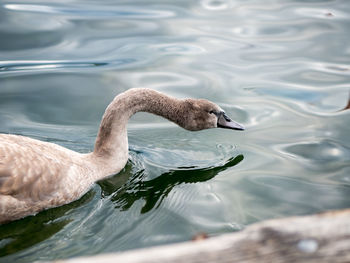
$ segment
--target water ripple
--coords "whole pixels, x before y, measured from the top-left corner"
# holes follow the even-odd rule
[[[350,149],[344,146],[340,143],[330,139],[325,139],[315,142],[300,142],[288,145],[283,147],[285,152],[291,154],[295,158],[304,163],[310,165],[310,169],[322,170],[323,172],[328,171],[341,169],[343,167],[347,167],[350,161]],[[327,167],[320,166],[323,162],[327,162]]]
[[[72,6],[44,5],[22,4],[5,4],[3,7],[8,10],[17,11],[29,12],[33,12],[47,14],[70,15],[68,16],[79,18],[87,17],[92,18],[100,18],[105,19],[109,17],[119,18],[138,19],[155,19],[167,18],[175,16],[175,12],[168,10],[163,10],[147,7],[149,8],[143,8],[143,10],[133,8],[132,6],[109,6],[108,8],[104,8],[99,5],[95,5],[95,6],[84,4],[84,9],[77,7]]]
[[[228,9],[230,6],[229,1],[225,0],[202,0],[201,3],[203,7],[204,8],[210,10],[216,11]]]
[[[348,15],[344,12],[338,9],[328,8],[318,8],[314,7],[312,8],[295,8],[295,10],[296,14],[308,17],[311,17],[325,19],[346,19]]]
[[[136,61],[133,59],[122,59],[118,60],[114,60],[113,62],[84,62],[62,61],[4,61],[0,61],[0,74],[2,73],[22,71],[43,71],[48,70],[69,69],[76,68],[80,69],[82,68],[103,67],[108,66],[119,67],[127,65]]]

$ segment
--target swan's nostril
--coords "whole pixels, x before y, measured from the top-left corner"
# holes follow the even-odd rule
[[[231,122],[232,120],[227,116],[225,112],[223,112],[222,115],[227,122]]]

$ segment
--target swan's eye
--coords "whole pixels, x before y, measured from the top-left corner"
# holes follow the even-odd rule
[[[208,112],[211,114],[215,114],[215,111],[212,110]]]

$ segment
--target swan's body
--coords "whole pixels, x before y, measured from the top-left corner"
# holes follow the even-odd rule
[[[107,108],[103,117],[93,153],[81,154],[52,143],[44,142],[21,136],[0,134],[0,224],[21,218],[25,216],[34,214],[44,209],[55,207],[72,202],[87,192],[95,181],[117,173],[124,167],[128,159],[127,123],[130,117],[137,112],[144,111],[162,116],[189,130],[200,130],[209,128],[220,127],[242,130],[241,126],[230,120],[218,106],[206,100],[194,100],[190,99],[180,100],[149,89],[131,89],[117,96]]]

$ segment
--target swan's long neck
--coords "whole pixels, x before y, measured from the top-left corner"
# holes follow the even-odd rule
[[[115,98],[107,108],[102,119],[93,154],[100,162],[101,168],[107,176],[118,172],[123,168],[127,161],[128,157],[127,123],[130,117],[137,112],[143,111],[155,114],[181,125],[183,112],[182,114],[181,100],[170,97],[153,90],[145,89],[131,89],[127,91],[115,97]]]

